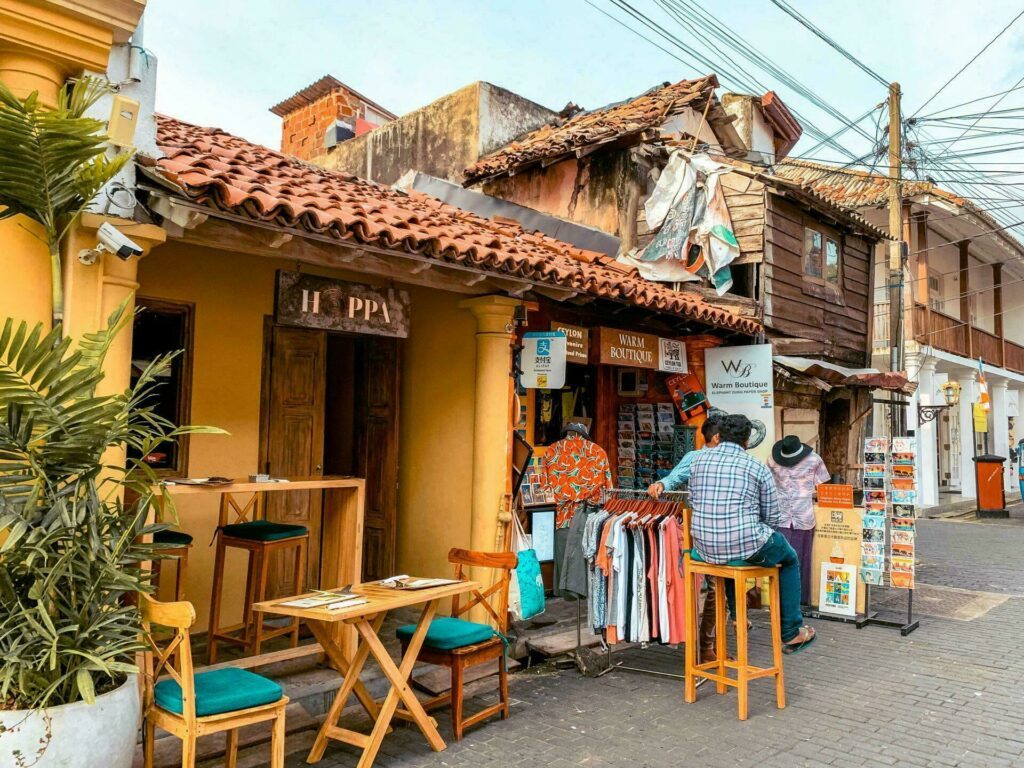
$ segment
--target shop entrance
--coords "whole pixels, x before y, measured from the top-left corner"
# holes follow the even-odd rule
[[[265,332],[259,467],[275,477],[346,475],[366,478],[366,498],[363,561],[363,580],[373,580],[393,573],[396,538],[399,370],[399,340],[387,337],[354,335],[279,326],[268,322]],[[306,587],[319,587],[321,498],[316,492],[297,492],[268,494],[267,519],[302,524],[310,530],[310,553]],[[290,557],[276,557],[270,577],[270,595],[294,594]]]

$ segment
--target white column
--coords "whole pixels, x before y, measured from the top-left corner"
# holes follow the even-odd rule
[[[918,484],[921,494],[920,503],[924,506],[935,506],[938,502],[938,460],[937,421],[918,418],[917,434],[918,458]],[[916,394],[920,405],[925,406],[936,404],[936,388],[934,378],[936,363],[934,359],[923,361],[918,374],[919,387]]]
[[[960,433],[961,477],[961,497],[966,498],[976,498],[976,491],[975,464],[973,460],[974,454],[973,407],[975,399],[975,388],[976,374],[972,372],[961,372],[956,375],[961,388],[959,406]]]
[[[1007,460],[1004,466],[1004,487],[1008,490],[1012,489],[1012,472],[1008,471],[1010,467],[1008,413],[1007,380],[993,381],[990,385],[992,408],[991,427],[993,431],[992,442],[993,453],[1003,457]]]

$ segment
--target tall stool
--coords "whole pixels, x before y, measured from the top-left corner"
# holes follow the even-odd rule
[[[292,648],[298,645],[300,621],[297,617],[283,627],[267,630],[264,626],[263,615],[252,610],[252,604],[266,599],[270,557],[273,553],[291,549],[296,549],[294,577],[296,592],[300,594],[304,590],[307,552],[309,534],[307,528],[301,525],[272,522],[263,519],[263,495],[257,491],[242,505],[229,493],[222,493],[218,528],[208,633],[208,664],[215,664],[218,642],[227,642],[247,648],[250,654],[259,654],[263,642],[290,633]],[[225,558],[228,546],[247,551],[248,564],[242,623],[227,627],[220,627],[220,616]]]
[[[173,558],[176,562],[174,601],[182,601],[184,597],[184,586],[187,569],[189,553],[193,542],[193,536],[178,530],[167,529],[153,534],[153,543],[159,547],[154,551],[169,560]],[[157,559],[152,562],[151,568],[153,576],[153,582],[158,588],[162,567],[163,559]]]
[[[695,703],[697,696],[696,685],[698,676],[715,681],[717,693],[725,694],[728,686],[738,690],[738,718],[742,721],[748,718],[748,685],[751,680],[768,677],[775,677],[777,708],[786,707],[783,667],[783,649],[781,635],[781,612],[779,598],[779,568],[754,566],[738,560],[722,565],[709,564],[695,557],[690,533],[691,513],[688,508],[684,513],[684,572],[686,623],[684,700],[688,703]],[[747,611],[744,586],[748,578],[764,578],[768,580],[770,597],[770,620],[773,656],[772,666],[763,668],[750,665],[748,661]],[[697,663],[698,623],[696,581],[698,576],[715,579],[716,658],[713,662]],[[736,597],[736,660],[727,659],[727,613],[725,589],[727,579],[733,581]]]

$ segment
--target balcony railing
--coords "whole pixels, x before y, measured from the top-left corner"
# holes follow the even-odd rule
[[[957,318],[919,304],[915,304],[913,320],[914,338],[918,343],[926,345],[967,358],[976,359],[980,356],[984,362],[1024,374],[1024,347],[999,336],[964,322]]]

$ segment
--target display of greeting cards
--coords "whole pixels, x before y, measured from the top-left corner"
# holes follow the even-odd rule
[[[887,570],[890,586],[913,589],[918,495],[916,469],[916,437],[873,438],[865,438],[863,472],[864,506],[860,577],[865,584],[885,585]]]

